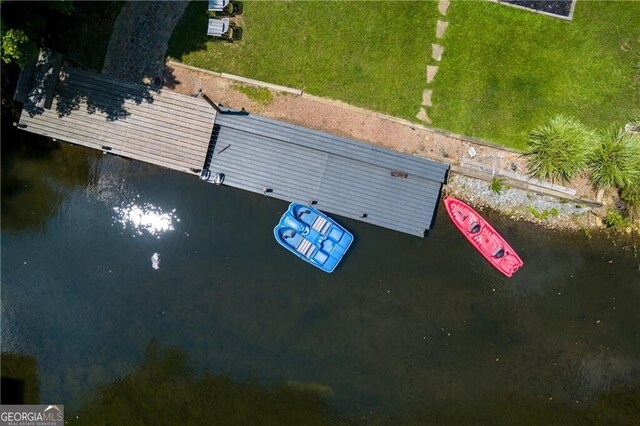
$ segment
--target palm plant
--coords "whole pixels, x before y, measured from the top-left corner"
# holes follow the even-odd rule
[[[498,176],[493,176],[493,177],[490,184],[490,189],[499,196],[504,191],[502,190],[508,189],[508,187],[505,182],[505,179]]]
[[[627,133],[622,130],[612,128],[599,132],[599,142],[593,151],[589,155],[588,163],[590,170],[591,180],[594,185],[601,188],[608,187],[613,187],[624,188],[640,181],[640,137]]]
[[[530,133],[528,142],[529,146],[525,154],[528,158],[528,164],[529,174],[540,179],[555,181],[556,180],[568,181],[584,170],[594,139],[594,134],[579,121],[562,115],[551,118],[547,123],[536,128]]]

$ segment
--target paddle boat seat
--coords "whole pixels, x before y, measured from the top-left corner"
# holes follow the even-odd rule
[[[315,247],[309,240],[303,239],[302,240],[296,248],[296,251],[302,255],[306,257],[310,257],[311,253],[312,254]]]

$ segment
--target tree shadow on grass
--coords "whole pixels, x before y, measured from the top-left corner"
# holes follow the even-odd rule
[[[207,9],[207,2],[194,1],[190,3],[174,31],[168,45],[167,55],[180,61],[184,55],[191,52],[205,50],[207,42],[213,40],[207,34],[207,28],[209,16]]]

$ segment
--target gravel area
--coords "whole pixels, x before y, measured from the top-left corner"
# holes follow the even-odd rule
[[[109,44],[102,72],[104,74],[138,83],[151,84],[159,86],[162,82],[162,75],[164,68],[166,50],[173,30],[186,9],[189,1],[128,1],[122,9],[114,25],[113,31]]]
[[[564,201],[556,198],[514,188],[506,188],[499,194],[493,191],[488,182],[459,175],[452,175],[445,189],[447,194],[464,200],[474,207],[490,207],[513,218],[537,223],[549,228],[580,229],[601,227],[602,223],[596,215],[592,208],[577,203]]]
[[[498,0],[503,3],[507,3],[523,7],[529,9],[548,13],[565,17],[569,17],[573,0]]]

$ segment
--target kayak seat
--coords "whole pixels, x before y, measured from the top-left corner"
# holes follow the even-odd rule
[[[470,226],[469,231],[473,234],[480,232],[481,228],[480,224],[477,222],[473,222]]]
[[[494,253],[494,257],[498,258],[502,258],[504,256],[505,252],[505,250],[501,247]]]

